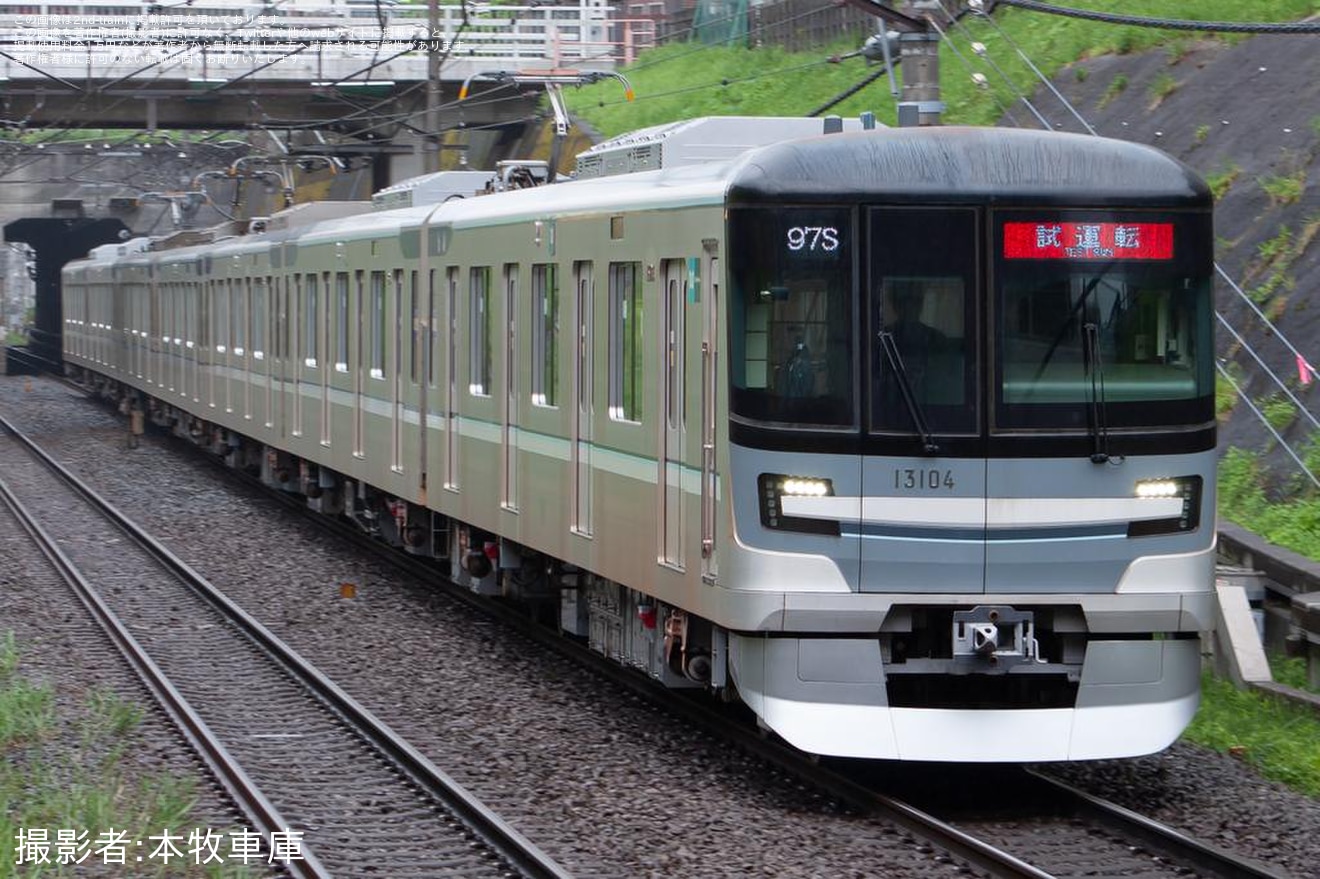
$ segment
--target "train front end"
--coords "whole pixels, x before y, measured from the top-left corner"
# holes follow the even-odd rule
[[[1181,164],[1153,149],[1099,138],[991,129],[921,129],[834,136],[761,150],[744,163],[728,194],[728,476],[732,499],[732,545],[721,555],[720,598],[730,630],[730,667],[740,695],[770,728],[804,751],[831,755],[942,761],[1047,761],[1139,755],[1166,748],[1190,721],[1199,699],[1199,632],[1213,627],[1215,421],[1212,316],[1212,202],[1206,186]]]

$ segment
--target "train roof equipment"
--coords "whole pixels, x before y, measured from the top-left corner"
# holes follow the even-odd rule
[[[834,116],[825,120],[805,117],[703,117],[658,125],[628,133],[596,145],[577,155],[576,177],[580,179],[609,176],[730,160],[750,149],[834,132],[864,130],[868,124],[862,120],[842,120]]]

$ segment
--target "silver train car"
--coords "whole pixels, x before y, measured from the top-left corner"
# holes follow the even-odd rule
[[[68,368],[234,464],[437,565],[471,590],[529,601],[549,623],[669,686],[705,688],[746,703],[764,725],[801,750],[824,755],[935,761],[1063,761],[1149,754],[1172,743],[1199,703],[1199,632],[1213,628],[1214,462],[1211,193],[1189,169],[1155,149],[1113,140],[1017,130],[946,128],[821,131],[816,120],[706,119],[659,127],[592,148],[572,181],[518,188],[531,174],[507,173],[488,193],[375,211],[341,204],[302,205],[236,235],[191,233],[103,247],[63,271],[64,342]]]

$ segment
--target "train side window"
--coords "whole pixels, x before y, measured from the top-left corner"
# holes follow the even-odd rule
[[[421,359],[423,351],[421,343],[422,326],[420,316],[420,301],[421,291],[419,287],[419,272],[414,270],[410,272],[409,285],[409,295],[411,320],[410,347],[410,378],[413,384],[417,384],[420,380],[421,372]]]
[[[268,311],[267,306],[267,283],[265,278],[256,278],[251,281],[252,296],[250,316],[251,326],[251,341],[253,352],[253,357],[258,360],[264,359],[266,343]]]
[[[200,332],[198,316],[198,302],[202,285],[198,282],[193,282],[188,285],[187,297],[185,304],[186,319],[185,334],[185,344],[188,349],[194,349],[198,343]]]
[[[428,275],[428,313],[429,341],[427,348],[427,355],[426,368],[428,379],[428,384],[432,387],[436,387],[436,348],[438,344],[439,327],[437,321],[436,278],[436,269],[430,269]]]
[[[335,277],[336,289],[336,302],[337,310],[335,331],[336,335],[336,358],[335,369],[339,372],[348,372],[349,336],[349,274],[345,272],[338,272]]]
[[[639,423],[643,418],[643,313],[642,284],[638,262],[624,263],[611,263],[609,267],[610,351],[610,392],[609,413],[612,420]]]
[[[305,324],[303,332],[303,353],[305,365],[310,368],[316,368],[318,364],[319,352],[318,353],[319,303],[320,295],[318,285],[318,277],[314,274],[306,274],[303,289],[303,313]]]
[[[533,405],[552,408],[557,406],[558,369],[559,361],[559,297],[557,264],[537,264],[532,266],[533,324],[531,337],[532,353],[532,383],[531,392]]]
[[[489,396],[491,392],[491,331],[492,317],[490,311],[490,267],[475,267],[470,270],[470,295],[469,326],[470,330],[469,391],[473,396]]]
[[[385,320],[386,274],[382,271],[372,271],[371,276],[370,299],[370,351],[369,366],[371,378],[384,379],[386,322]]]
[[[231,330],[230,334],[234,355],[243,356],[246,345],[246,329],[244,301],[246,297],[246,279],[231,280],[231,295],[230,312]]]
[[[229,311],[230,295],[228,291],[228,281],[216,281],[213,291],[214,322],[216,341],[216,352],[221,353],[226,353],[230,342],[230,324]]]

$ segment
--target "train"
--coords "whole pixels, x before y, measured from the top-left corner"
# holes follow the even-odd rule
[[[709,117],[654,127],[598,144],[577,157],[577,172],[550,184],[544,163],[508,163],[493,172],[440,172],[394,187],[368,202],[301,204],[263,219],[100,246],[62,271],[65,370],[159,425],[409,553],[473,592],[526,602],[551,626],[667,686],[700,689],[747,706],[761,725],[804,753],[852,758],[949,762],[1073,761],[1141,755],[1168,747],[1194,716],[1200,692],[1200,633],[1214,628],[1215,470],[1212,193],[1195,172],[1152,146],[1056,132],[964,127],[889,128],[864,120]]]

